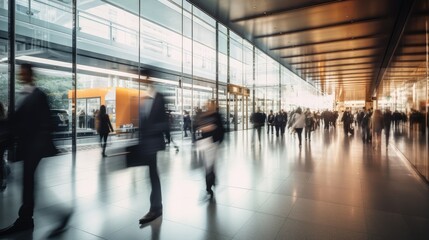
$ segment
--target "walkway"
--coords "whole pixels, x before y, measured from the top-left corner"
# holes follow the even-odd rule
[[[36,227],[32,235],[22,234],[10,239],[45,239],[54,222],[56,213],[65,207],[74,207],[74,212],[69,229],[58,239],[176,239],[336,239],[429,239],[429,187],[421,182],[404,160],[398,157],[393,147],[374,149],[369,145],[363,145],[359,135],[347,137],[339,129],[327,131],[321,129],[314,132],[311,143],[307,142],[299,149],[296,138],[288,133],[282,138],[264,134],[260,146],[257,140],[252,144],[253,131],[241,131],[228,134],[219,154],[217,183],[214,201],[208,201],[205,194],[202,164],[187,138],[179,143],[181,147],[177,154],[172,148],[158,154],[164,205],[164,216],[148,226],[139,229],[138,220],[149,209],[149,176],[146,168],[125,169],[123,155],[117,155],[102,159],[98,149],[79,151],[75,160],[68,154],[44,160],[38,170],[37,210],[35,218]],[[10,178],[7,190],[0,194],[0,226],[8,225],[15,219],[20,204],[20,162],[11,165],[14,173]],[[110,145],[110,155],[123,150]]]

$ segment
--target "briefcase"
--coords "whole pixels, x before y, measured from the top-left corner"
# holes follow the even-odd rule
[[[149,162],[142,145],[141,144],[137,144],[127,147],[126,150],[127,154],[126,155],[126,167],[132,167],[145,166],[149,165]]]

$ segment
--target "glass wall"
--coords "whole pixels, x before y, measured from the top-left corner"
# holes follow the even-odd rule
[[[71,68],[72,56],[72,7],[71,3],[65,3],[54,1],[16,1],[16,17],[15,21],[16,35],[16,50],[15,52],[17,64],[26,63],[31,63],[34,67],[36,84],[46,92],[49,98],[50,106],[52,110],[51,114],[55,125],[55,137],[65,146],[71,146],[71,114],[68,93],[72,88],[72,72]],[[21,92],[22,86],[17,76],[15,79],[15,93]],[[19,67],[17,67],[17,74],[19,71]],[[16,101],[20,101],[19,96]]]
[[[387,70],[378,94],[379,101],[376,102],[376,107],[385,112],[389,109],[392,113],[392,120],[391,135],[393,138],[390,142],[412,165],[424,179],[429,180],[429,159],[428,155],[429,147],[428,121],[429,93],[429,50],[428,29],[429,21],[427,1],[421,1],[416,4],[413,14],[408,22],[398,48],[395,53],[394,57]]]
[[[182,0],[110,1],[99,0],[77,1],[76,12],[76,29],[73,25],[72,1],[33,0],[16,0],[16,64],[27,62],[35,64],[38,84],[48,92],[56,124],[56,142],[68,149],[72,144],[72,139],[77,139],[77,144],[98,147],[97,115],[101,105],[105,105],[114,129],[110,139],[112,143],[126,139],[135,139],[139,124],[138,111],[140,100],[147,89],[148,80],[155,82],[156,88],[166,96],[166,111],[170,112],[172,128],[177,137],[188,139],[183,135],[183,118],[186,113],[193,117],[197,111],[204,111],[206,102],[218,98],[220,111],[224,117],[224,123],[231,130],[247,129],[254,103],[264,111],[280,109],[280,99],[287,98],[288,91],[279,92],[279,86],[286,87],[283,82],[290,82],[295,88],[313,93],[311,89],[300,87],[304,82],[260,50],[186,1]],[[8,11],[7,1],[0,1],[0,45],[0,99],[8,108],[8,39],[7,35]],[[73,81],[72,66],[73,42],[77,47],[76,82]],[[77,33],[74,43],[72,35],[74,29]],[[76,113],[76,120],[72,119],[73,109]],[[20,91],[21,87],[17,83],[15,91]],[[77,125],[74,133],[72,123]]]
[[[9,85],[8,57],[9,51],[9,40],[6,38],[0,38],[0,105],[0,109],[3,105],[3,114],[7,115],[7,111],[9,107],[9,97],[8,93]],[[0,27],[0,31],[6,36],[8,35],[8,25],[9,21],[8,8],[8,1],[0,1],[0,19],[1,23]],[[5,117],[7,116],[2,116]]]

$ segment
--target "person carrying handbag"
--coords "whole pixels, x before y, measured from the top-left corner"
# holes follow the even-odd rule
[[[206,190],[212,199],[214,195],[212,188],[215,184],[216,177],[215,174],[215,161],[217,156],[217,152],[219,144],[223,141],[225,131],[221,120],[221,116],[216,110],[216,106],[214,102],[210,101],[207,104],[207,111],[202,113],[197,116],[195,123],[197,131],[199,132],[196,144],[197,144],[197,148],[201,153],[203,159],[205,163],[205,168]]]

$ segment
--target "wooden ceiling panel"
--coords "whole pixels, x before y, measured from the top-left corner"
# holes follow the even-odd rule
[[[424,24],[421,19],[426,16],[428,11],[424,10],[409,22],[415,22],[414,26],[398,32],[393,28],[403,29],[408,20],[403,16],[411,11],[414,0],[266,0],[190,0],[190,1],[251,42],[266,53],[303,77],[314,80],[315,84],[327,92],[342,93],[341,98],[348,100],[359,100],[354,98],[359,97],[367,98],[379,84],[380,76],[401,77],[421,64],[420,60],[425,59],[426,45]],[[405,33],[404,39],[399,48],[396,47],[402,37]],[[391,72],[387,74],[382,74],[387,68]],[[389,69],[397,69],[398,74]],[[339,90],[347,87],[347,91]],[[404,73],[400,71],[409,71]]]
[[[320,44],[304,46],[300,47],[290,47],[281,49],[277,49],[279,55],[295,55],[308,53],[325,52],[329,52],[339,50],[355,49],[364,48],[374,47],[375,48],[379,46],[378,39],[374,38],[370,39],[365,39],[346,41],[337,42],[335,41],[331,43]],[[291,46],[293,45],[288,45]]]
[[[338,26],[326,28],[316,29],[307,28],[309,29],[307,31],[295,32],[291,32],[287,34],[274,35],[269,37],[263,37],[263,35],[257,35],[260,37],[256,39],[260,41],[269,46],[273,46],[269,48],[288,45],[297,45],[301,43],[316,42],[322,42],[331,41],[337,39],[351,38],[357,36],[376,35],[382,32],[384,21],[379,20],[377,21],[367,22],[346,24]],[[338,45],[345,44],[342,43]]]

